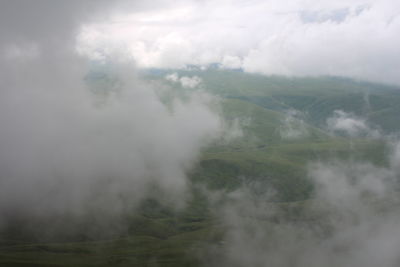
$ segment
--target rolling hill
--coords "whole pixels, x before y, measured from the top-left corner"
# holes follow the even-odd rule
[[[186,206],[179,211],[150,197],[136,209],[113,219],[123,221],[124,229],[112,236],[102,237],[89,235],[93,220],[90,214],[79,218],[64,213],[55,218],[46,218],[47,223],[54,222],[54,230],[57,234],[49,236],[43,220],[16,216],[8,221],[0,234],[0,265],[9,266],[203,266],[207,257],[206,248],[219,248],[223,246],[225,229],[215,214],[209,194],[221,197],[221,202],[231,193],[245,187],[255,196],[273,193],[272,197],[268,198],[268,203],[280,212],[261,220],[274,229],[282,220],[307,222],[320,220],[324,213],[309,209],[307,203],[313,196],[313,185],[309,179],[307,170],[309,162],[332,159],[353,162],[367,161],[377,166],[388,166],[387,152],[388,148],[383,138],[370,138],[363,136],[341,136],[328,131],[326,121],[338,109],[361,117],[386,134],[395,134],[400,128],[400,88],[336,77],[294,78],[249,74],[237,71],[210,69],[205,71],[197,70],[154,70],[143,73],[147,80],[173,88],[173,94],[179,95],[188,90],[204,90],[220,98],[219,105],[216,109],[226,121],[228,130],[238,132],[229,138],[216,140],[211,146],[205,148],[195,168],[188,173],[190,184],[190,197]],[[116,82],[102,70],[97,70],[85,78],[99,94],[107,94],[107,86]],[[165,75],[173,73],[187,77],[197,76],[202,79],[199,88],[183,88],[180,84],[164,80]],[[170,96],[165,95],[163,100],[167,103]],[[36,229],[33,235],[31,229]]]

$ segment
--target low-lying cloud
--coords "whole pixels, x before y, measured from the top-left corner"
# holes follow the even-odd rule
[[[106,94],[91,89],[90,81],[83,79],[91,70],[94,63],[75,52],[75,35],[80,25],[92,18],[85,13],[90,6],[72,1],[65,11],[47,1],[35,2],[32,13],[37,14],[47,11],[51,13],[41,17],[45,22],[36,22],[36,17],[31,24],[24,21],[24,12],[32,15],[25,5],[26,1],[13,1],[10,5],[0,4],[16,12],[15,17],[1,16],[2,21],[9,17],[7,32],[0,40],[0,135],[0,219],[5,220],[12,213],[39,216],[68,213],[84,214],[86,210],[105,210],[110,213],[118,213],[133,207],[153,189],[167,202],[182,203],[186,192],[186,173],[196,161],[201,149],[221,133],[221,122],[219,116],[210,108],[211,98],[203,93],[188,94],[185,99],[176,99],[166,106],[157,95],[157,86],[141,80],[131,59],[122,51],[109,56],[101,62],[110,78],[105,80]],[[63,16],[68,17],[68,22],[60,22],[58,29],[53,23],[59,12],[64,12]],[[185,85],[192,86],[196,82],[184,80]],[[95,12],[104,7],[99,2]],[[2,7],[1,14],[8,13]],[[30,31],[39,31],[31,36]]]
[[[199,77],[195,75],[190,77],[188,76],[184,76],[178,77],[180,76],[176,73],[172,73],[165,76],[165,79],[171,82],[175,83],[179,83],[182,87],[186,88],[190,88],[193,89],[199,87],[202,82],[202,79]]]
[[[332,117],[327,118],[326,123],[327,123],[327,127],[330,132],[342,134],[352,137],[356,137],[365,136],[370,137],[377,138],[381,136],[381,134],[379,130],[371,126],[367,121],[367,120],[357,116],[351,113],[348,113],[342,110],[335,110]]]
[[[229,194],[227,199],[214,205],[217,217],[225,228],[224,238],[219,244],[213,247],[213,251],[205,260],[205,264],[209,266],[267,266],[280,267],[293,266],[297,267],[338,266],[356,267],[361,266],[379,266],[392,267],[400,265],[400,257],[397,249],[400,244],[400,235],[396,227],[400,223],[398,190],[399,186],[398,180],[399,176],[398,162],[399,144],[395,145],[390,157],[391,163],[386,167],[379,167],[367,162],[315,162],[309,165],[309,175],[315,187],[314,198],[303,202],[283,203],[270,203],[270,196],[263,194],[257,194],[245,187]]]
[[[301,112],[296,110],[291,109],[291,110],[286,111],[284,118],[283,117],[281,125],[279,128],[279,132],[282,139],[291,140],[295,140],[302,139],[308,137],[310,133],[309,132],[307,128],[306,124],[303,119],[305,115]]]

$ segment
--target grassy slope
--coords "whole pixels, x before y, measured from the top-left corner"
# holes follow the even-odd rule
[[[245,184],[249,185],[256,184],[256,193],[261,193],[273,187],[277,190],[277,200],[284,201],[276,204],[282,206],[285,211],[283,216],[291,216],[304,208],[303,204],[312,189],[306,175],[307,161],[328,158],[339,158],[357,161],[367,159],[377,164],[384,164],[385,147],[381,142],[358,139],[333,138],[317,127],[335,108],[360,113],[365,112],[375,122],[379,122],[387,129],[396,130],[398,124],[398,106],[400,95],[390,87],[381,88],[377,85],[366,83],[358,83],[350,80],[329,78],[296,78],[268,77],[237,72],[212,70],[205,72],[180,72],[181,75],[197,75],[203,78],[206,89],[225,97],[221,111],[228,120],[239,120],[245,135],[228,143],[221,142],[206,150],[196,169],[190,175],[195,184],[204,184],[212,190],[232,191]],[[201,194],[196,195],[183,212],[173,212],[160,207],[158,203],[150,202],[144,203],[139,213],[126,219],[129,226],[125,233],[112,239],[75,242],[48,242],[42,243],[9,237],[0,241],[0,266],[201,266],[201,252],[204,244],[218,245],[223,233],[209,212],[207,202]],[[310,118],[304,125],[309,135],[299,140],[283,140],[278,132],[285,116],[281,111],[293,108],[306,112]],[[366,106],[365,95],[369,96],[369,104]]]
[[[203,79],[205,90],[227,98],[239,99],[254,103],[262,107],[278,111],[293,109],[303,111],[308,117],[308,122],[315,126],[321,126],[334,110],[339,109],[369,118],[374,123],[387,132],[400,131],[400,119],[398,115],[400,103],[400,92],[399,87],[366,82],[362,82],[344,78],[328,77],[314,77],[292,78],[277,76],[266,76],[232,71],[211,69],[206,71],[162,71],[151,78],[161,79],[164,74],[176,72],[181,76],[185,75],[190,76],[197,75]]]

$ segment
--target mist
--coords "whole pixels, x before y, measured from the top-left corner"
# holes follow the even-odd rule
[[[400,262],[398,247],[400,243],[400,235],[396,229],[400,221],[398,210],[400,202],[398,195],[399,183],[399,143],[391,140],[387,166],[378,166],[370,162],[355,160],[345,161],[336,159],[313,161],[308,164],[308,176],[314,188],[312,197],[306,201],[288,202],[276,202],[274,198],[275,192],[271,189],[264,193],[257,193],[258,183],[251,183],[231,192],[208,192],[213,205],[215,214],[225,235],[219,243],[204,249],[204,266],[312,266],[398,266]]]
[[[353,96],[365,89],[369,115],[377,121],[387,115],[386,125],[396,121],[398,88],[343,79],[304,79],[296,92],[295,80],[275,76],[343,76],[400,85],[398,52],[399,5],[390,1],[295,1],[291,4],[274,1],[152,1],[70,1],[63,3],[43,0],[33,1],[0,1],[0,214],[1,256],[19,251],[18,242],[32,250],[32,258],[43,252],[36,242],[52,247],[50,243],[75,242],[72,252],[65,250],[68,257],[86,247],[82,256],[99,257],[98,242],[110,242],[116,250],[104,250],[110,260],[147,263],[181,262],[182,258],[193,257],[203,266],[342,267],[394,267],[400,265],[399,205],[400,145],[396,132],[386,137],[382,130],[357,113],[337,109],[323,119],[325,108],[340,107],[350,85]],[[154,204],[153,216],[141,216],[138,211],[148,199]],[[326,81],[335,90],[315,96]],[[320,127],[308,117],[307,108],[324,124]],[[378,158],[376,148],[382,148],[385,158]],[[350,99],[343,107],[358,107]],[[236,82],[244,87],[229,89]],[[187,213],[175,213],[189,206]]]
[[[340,134],[352,137],[356,137],[365,136],[372,138],[376,138],[383,137],[378,127],[371,125],[367,121],[366,119],[362,118],[350,113],[340,110],[335,110],[331,117],[327,118],[326,122],[328,131],[334,134]]]
[[[15,1],[2,3],[1,14],[2,25],[8,25],[0,38],[0,168],[0,227],[15,215],[22,216],[26,222],[33,218],[44,218],[65,214],[83,215],[91,211],[112,218],[132,209],[149,195],[154,195],[176,207],[184,206],[187,188],[186,174],[196,161],[202,148],[220,134],[221,120],[211,107],[212,98],[204,93],[194,92],[166,103],[161,100],[160,90],[169,91],[168,87],[146,82],[139,77],[134,60],[122,51],[117,51],[106,59],[96,63],[76,51],[76,34],[82,23],[107,17],[120,7],[138,8],[138,4],[122,2],[111,7],[108,3],[72,2],[65,6],[47,1]],[[105,82],[106,92],[95,91],[86,77],[93,71],[93,64],[107,68],[107,75],[115,82]]]
[[[279,130],[280,135],[282,139],[290,140],[294,140],[304,138],[308,136],[309,134],[304,124],[302,117],[306,116],[305,115],[298,111],[294,110],[288,110],[285,115],[284,119],[282,121],[282,125]]]

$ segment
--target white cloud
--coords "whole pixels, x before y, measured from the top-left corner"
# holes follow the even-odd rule
[[[185,88],[192,88],[192,89],[197,87],[202,83],[202,79],[201,78],[197,76],[194,76],[190,77],[186,76],[178,77],[180,76],[176,73],[172,73],[165,76],[165,79],[171,82],[178,83],[180,83],[181,86]]]
[[[184,76],[179,79],[181,80],[179,80],[182,86],[182,87],[189,88],[195,88],[199,86],[202,81],[201,77],[195,76],[190,77]]]
[[[130,51],[140,67],[184,67],[188,64],[205,65],[212,63],[220,63],[222,67],[231,68],[242,67],[245,71],[269,74],[302,75],[340,75],[399,84],[400,56],[397,51],[400,41],[398,33],[400,29],[400,3],[393,0],[366,0],[334,1],[300,0],[287,2],[277,1],[257,1],[232,0],[230,1],[191,1],[179,2],[155,9],[122,16],[115,16],[110,23],[86,25],[80,36],[80,49],[86,51],[105,51],[123,47]]]
[[[165,76],[165,79],[172,82],[178,82],[179,78],[177,73],[171,73],[173,74],[169,74]]]
[[[358,117],[353,114],[345,112],[341,110],[335,110],[333,116],[327,119],[327,125],[329,130],[333,132],[340,132],[353,137],[360,136],[364,135],[376,138],[380,136],[380,132],[376,129],[371,128],[368,124],[366,120]]]
[[[222,67],[226,68],[231,69],[241,68],[242,66],[242,61],[239,57],[230,55],[227,55],[223,57],[221,62],[222,66]]]

